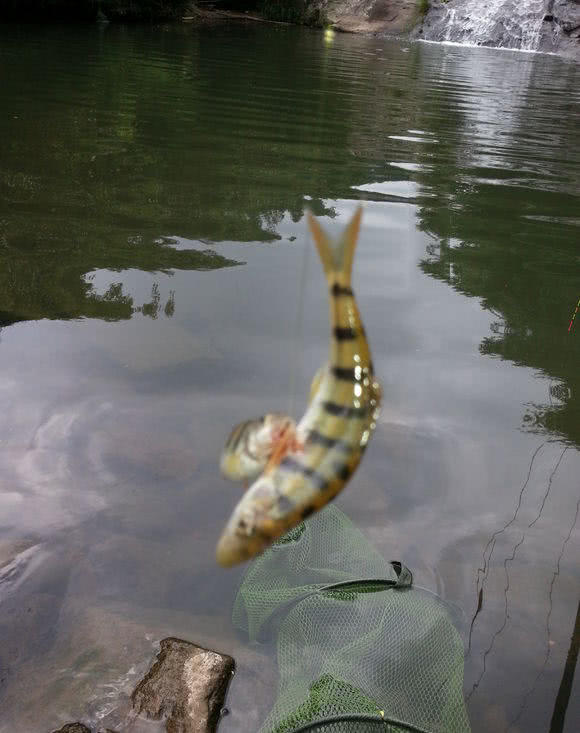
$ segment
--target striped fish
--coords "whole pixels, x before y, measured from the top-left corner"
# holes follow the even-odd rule
[[[267,416],[234,428],[222,457],[222,471],[232,478],[257,478],[239,502],[218,543],[217,559],[222,566],[232,566],[255,556],[292,528],[333,499],[342,489],[357,467],[376,424],[382,391],[375,378],[369,347],[351,286],[351,271],[362,211],[359,207],[339,241],[332,242],[309,213],[308,221],[325,273],[329,289],[331,336],[329,363],[318,372],[313,382],[309,407],[297,426],[283,415]],[[254,461],[247,461],[242,453],[251,448]]]

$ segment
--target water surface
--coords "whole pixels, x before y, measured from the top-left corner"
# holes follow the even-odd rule
[[[342,227],[360,200],[366,204],[354,282],[384,392],[384,412],[365,461],[337,503],[388,558],[401,559],[414,570],[417,581],[464,611],[465,689],[473,731],[547,731],[550,726],[577,613],[580,479],[580,320],[567,329],[580,295],[579,68],[554,57],[338,35],[329,44],[318,31],[258,26],[0,29],[0,566],[0,732],[43,733],[71,719],[108,721],[149,662],[160,637],[174,634],[233,654],[240,663],[222,729],[254,732],[272,702],[275,662],[259,649],[247,647],[231,628],[231,607],[242,572],[215,567],[214,544],[240,491],[220,478],[216,465],[224,439],[234,422],[271,410],[302,410],[311,377],[326,357],[328,326],[323,278],[306,233],[304,208],[312,209],[332,233]],[[580,687],[576,676],[563,730],[574,731],[580,718]]]

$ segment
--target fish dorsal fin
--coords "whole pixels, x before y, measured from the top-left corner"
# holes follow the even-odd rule
[[[328,369],[328,364],[325,364],[317,370],[312,381],[309,394],[309,404],[313,401],[317,393],[325,373]]]

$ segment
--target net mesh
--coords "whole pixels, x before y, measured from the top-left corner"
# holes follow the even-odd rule
[[[411,575],[401,564],[387,562],[339,509],[331,505],[285,536],[251,565],[243,580],[234,605],[233,622],[254,641],[273,636],[276,640],[279,676],[276,702],[260,729],[260,733],[296,733],[301,730],[325,733],[427,731],[434,733],[461,733],[470,731],[463,696],[463,645],[445,606],[436,596],[413,587]]]

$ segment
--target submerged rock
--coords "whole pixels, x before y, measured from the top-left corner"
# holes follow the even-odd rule
[[[153,666],[134,691],[131,698],[135,712],[156,720],[166,717],[166,730],[170,733],[209,733],[215,730],[220,717],[227,690],[235,665],[232,657],[208,650],[189,642],[174,638],[166,638],[161,641],[161,649]]]

